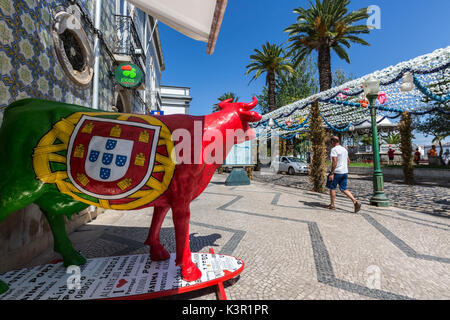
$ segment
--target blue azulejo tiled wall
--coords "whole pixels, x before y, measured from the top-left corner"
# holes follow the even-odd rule
[[[0,122],[4,107],[15,101],[23,98],[32,97],[90,106],[92,99],[92,84],[84,88],[77,86],[65,75],[55,52],[51,32],[54,14],[60,5],[67,6],[69,2],[62,0],[45,1],[35,0],[0,0],[0,118]],[[106,110],[113,104],[114,86],[114,81],[109,72],[113,69],[113,60],[104,52],[106,48],[102,48],[100,71],[99,107]],[[107,36],[105,43],[110,46],[114,32],[114,19],[102,19],[101,32]],[[114,11],[114,1],[104,1],[102,15],[111,17]],[[79,0],[78,2],[85,10],[88,15],[93,13],[94,0]],[[87,23],[82,19],[83,27],[89,39],[91,47],[93,47],[93,32]]]
[[[86,87],[79,87],[67,77],[56,54],[52,36],[52,31],[55,14],[60,10],[66,8],[70,5],[69,0],[0,0],[0,124],[4,108],[11,103],[22,98],[32,97],[82,105],[90,107],[92,103],[92,82]],[[110,110],[115,103],[115,96],[118,90],[112,72],[116,66],[113,55],[116,32],[114,14],[118,13],[115,0],[103,0],[102,4],[100,28],[103,41],[101,46],[99,80],[99,109]],[[146,93],[141,92],[130,94],[130,107],[128,112],[143,113],[148,109],[149,99],[156,92],[160,82],[161,72],[154,46],[147,44],[145,48],[146,59],[142,62],[146,74],[145,83]],[[94,34],[93,25],[96,0],[76,0],[87,18],[80,19],[92,50],[94,41]],[[150,30],[144,31],[148,27],[146,15],[137,9],[131,10],[128,5],[126,14],[133,17],[141,44],[150,43],[152,37]]]

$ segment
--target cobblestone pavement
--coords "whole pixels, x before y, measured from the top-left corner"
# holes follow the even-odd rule
[[[450,218],[450,181],[439,181],[429,182],[421,181],[416,184],[411,186],[403,183],[398,179],[389,179],[389,177],[384,177],[384,184],[385,193],[390,201],[390,205],[396,207],[405,208],[419,212],[434,215],[442,216]],[[307,175],[297,175],[275,174],[265,171],[254,172],[254,179],[261,182],[271,183],[284,186],[306,190],[311,190],[312,186]],[[350,175],[348,182],[348,188],[355,196],[363,202],[368,203],[373,193],[373,186],[372,177],[368,176],[354,175]],[[346,196],[337,192],[338,196]]]
[[[207,252],[211,247],[218,253],[233,255],[245,261],[245,268],[239,277],[227,282],[225,288],[228,298],[236,300],[247,299],[407,299],[450,299],[450,219],[424,214],[400,208],[375,208],[364,204],[359,214],[353,214],[353,204],[343,197],[336,200],[338,210],[332,211],[325,208],[329,200],[327,195],[254,181],[249,186],[229,187],[224,185],[226,175],[215,175],[207,189],[191,205],[190,239],[192,251]],[[144,245],[153,212],[152,208],[136,211],[106,211],[95,220],[79,228],[70,235],[76,249],[81,251],[87,258],[148,252],[148,246]],[[172,219],[170,211],[163,224],[161,235],[163,245],[171,252],[175,251]],[[216,299],[214,288],[207,288],[195,292],[178,295],[165,299]],[[35,258],[28,266],[47,263],[57,257],[50,249]]]

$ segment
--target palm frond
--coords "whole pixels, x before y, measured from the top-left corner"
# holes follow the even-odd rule
[[[345,60],[348,63],[350,63],[350,60],[348,54],[339,44],[336,44],[332,47],[333,49],[341,59]]]
[[[298,65],[303,59],[307,55],[323,46],[327,46],[333,49],[340,58],[348,62],[350,61],[348,54],[343,47],[350,48],[352,43],[357,43],[363,45],[369,45],[368,42],[355,35],[370,33],[370,29],[365,24],[355,25],[358,21],[369,18],[367,8],[363,8],[349,12],[348,7],[351,0],[316,0],[314,1],[309,1],[309,7],[299,7],[294,9],[293,12],[298,15],[295,23],[288,26],[283,30],[290,35],[287,41],[289,52],[292,56],[294,65]]]
[[[342,40],[349,41],[354,43],[358,43],[363,45],[370,46],[370,44],[366,41],[360,38],[355,36],[348,35],[341,39],[341,41],[342,43]]]

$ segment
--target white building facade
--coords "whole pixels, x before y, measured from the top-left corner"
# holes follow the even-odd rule
[[[178,114],[189,114],[189,109],[192,98],[190,95],[190,88],[188,87],[172,86],[160,85],[161,102],[162,101],[161,107],[159,110],[163,111],[163,115]]]

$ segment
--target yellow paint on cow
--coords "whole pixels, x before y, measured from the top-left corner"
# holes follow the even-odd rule
[[[69,140],[72,133],[79,120],[83,115],[92,116],[116,116],[115,120],[128,120],[131,116],[142,119],[149,124],[161,127],[158,146],[166,146],[167,153],[170,155],[174,152],[174,143],[172,139],[172,134],[165,124],[156,118],[146,115],[115,113],[93,112],[77,112],[57,122],[49,132],[41,138],[34,150],[33,157],[33,167],[37,178],[45,183],[54,183],[60,192],[69,195],[76,200],[91,205],[107,209],[124,210],[129,210],[139,208],[153,201],[163,194],[168,188],[173,177],[175,169],[175,164],[170,157],[157,153],[154,160],[161,164],[154,166],[153,172],[163,172],[162,183],[151,176],[145,184],[151,189],[145,190],[139,190],[128,197],[131,201],[127,203],[119,204],[111,204],[107,199],[99,199],[95,202],[84,198],[82,193],[68,179],[67,171],[52,171],[50,163],[54,162],[63,165],[67,164],[67,157],[57,153],[58,152],[67,150]],[[58,139],[61,143],[56,143]]]

